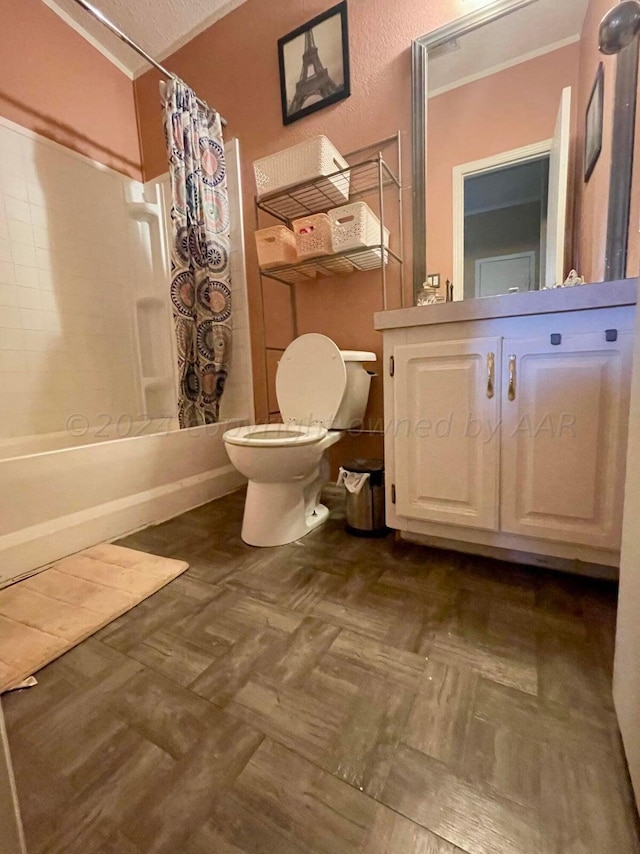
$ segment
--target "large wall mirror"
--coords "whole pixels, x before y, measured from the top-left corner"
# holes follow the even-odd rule
[[[413,43],[415,300],[422,301],[424,281],[437,286],[444,297],[448,280],[453,299],[475,298],[556,286],[574,269],[590,283],[639,275],[637,230],[640,217],[640,175],[633,172],[638,66],[637,39],[615,55],[605,56],[599,49],[599,26],[614,0],[499,0]]]

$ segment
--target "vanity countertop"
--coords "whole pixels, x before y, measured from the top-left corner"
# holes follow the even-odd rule
[[[480,298],[379,312],[374,315],[374,326],[377,331],[448,323],[575,311],[633,305],[637,302],[638,278],[620,281],[503,295],[494,297]]]

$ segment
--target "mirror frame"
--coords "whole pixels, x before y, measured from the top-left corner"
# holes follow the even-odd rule
[[[415,40],[412,44],[412,165],[413,193],[412,204],[413,226],[413,279],[414,305],[418,294],[427,277],[427,193],[426,181],[428,112],[427,107],[428,85],[428,53],[437,47],[537,1],[533,0],[494,0],[482,8]],[[617,65],[613,136],[613,154],[609,195],[605,269],[607,280],[620,280],[626,278],[630,219],[630,206],[633,171],[635,124],[640,43],[635,39],[633,43],[618,54]],[[627,202],[620,205],[620,199]]]
[[[605,265],[605,278],[608,282],[628,278],[628,257],[631,221],[630,215],[635,147],[635,133],[640,52],[639,40],[635,38],[631,44],[621,50],[616,57],[616,74],[612,136],[612,162],[609,191]]]

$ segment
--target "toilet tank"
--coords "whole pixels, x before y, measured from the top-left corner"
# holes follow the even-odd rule
[[[341,351],[347,373],[347,382],[345,392],[341,404],[330,429],[339,430],[345,430],[354,429],[362,425],[369,397],[371,381],[374,374],[366,370],[365,363],[370,363],[376,360],[375,353],[363,351]]]

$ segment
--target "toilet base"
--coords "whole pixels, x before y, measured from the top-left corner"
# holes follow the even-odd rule
[[[328,508],[319,503],[319,496],[326,479],[317,476],[306,481],[279,483],[264,483],[249,481],[247,491],[241,535],[243,541],[249,545],[260,547],[272,547],[287,544],[299,539],[324,523],[330,514]]]

